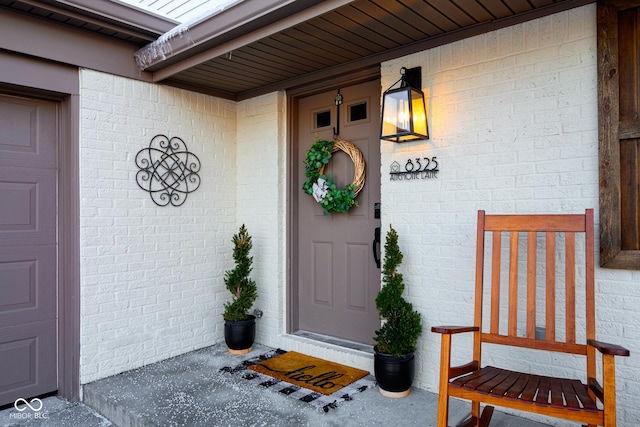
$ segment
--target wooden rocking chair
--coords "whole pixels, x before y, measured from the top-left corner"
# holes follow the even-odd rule
[[[471,417],[460,426],[489,426],[494,405],[580,422],[593,426],[616,427],[616,396],[614,356],[629,356],[628,349],[595,340],[594,259],[594,225],[593,210],[587,209],[584,215],[485,215],[484,211],[478,211],[474,326],[441,326],[432,328],[432,332],[442,333],[438,415],[438,427],[447,427],[449,396],[471,400]],[[585,384],[581,380],[550,377],[542,374],[520,372],[489,366],[481,367],[481,355],[486,343],[579,355],[586,359]],[[452,335],[473,332],[473,361],[463,366],[450,367]],[[501,274],[502,238],[508,236],[508,273]],[[564,272],[556,273],[556,241],[560,253],[564,253]],[[596,378],[596,349],[602,354],[602,385]],[[584,234],[584,256],[576,255],[576,235]],[[485,240],[491,240],[491,258],[485,266]],[[538,242],[545,242],[545,256],[537,260]],[[576,323],[585,326],[586,334],[576,334]],[[519,241],[526,238],[526,250],[519,251]],[[490,278],[485,285],[485,267],[490,269]],[[537,294],[545,294],[540,299],[544,307],[537,306]],[[536,327],[544,329],[544,336],[536,336]],[[545,274],[540,286],[536,280],[538,274]],[[577,307],[584,308],[585,316],[577,315]],[[480,415],[480,402],[487,405]],[[586,298],[583,304],[578,296],[583,293]],[[502,275],[506,281],[501,287]],[[582,286],[576,287],[577,278]],[[483,317],[483,307],[488,310]],[[556,294],[560,296],[556,306]],[[543,270],[539,264],[546,264]],[[483,321],[489,324],[483,328]]]

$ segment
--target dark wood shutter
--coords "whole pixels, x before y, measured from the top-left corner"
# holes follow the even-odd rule
[[[598,2],[598,97],[600,184],[600,266],[611,268],[640,269],[640,122],[639,118],[640,100],[640,46],[638,41],[640,34],[640,0],[603,0]]]
[[[638,122],[638,103],[639,99],[638,68],[638,38],[639,34],[638,19],[640,8],[629,9],[618,13],[618,35],[619,81],[620,91],[619,95],[620,117],[619,135],[620,153],[620,172],[621,224],[622,231],[621,240],[621,250],[640,250],[639,192],[640,174],[639,144],[638,133],[640,129]]]

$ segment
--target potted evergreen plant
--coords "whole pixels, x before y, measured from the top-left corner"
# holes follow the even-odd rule
[[[384,284],[376,298],[376,305],[383,323],[380,329],[375,332],[374,363],[374,372],[380,393],[385,396],[397,398],[409,395],[415,372],[415,362],[414,355],[418,338],[421,334],[422,330],[420,314],[413,310],[412,304],[406,301],[402,296],[404,289],[403,276],[396,270],[402,261],[403,257],[398,244],[398,235],[391,225],[385,241],[385,253],[383,269],[383,280]]]
[[[257,298],[257,285],[249,276],[252,270],[253,258],[249,255],[252,248],[252,240],[244,224],[239,228],[239,232],[231,237],[234,245],[233,256],[235,263],[235,268],[225,272],[224,280],[226,287],[232,294],[232,300],[225,303],[223,317],[225,321],[225,341],[231,354],[245,354],[250,352],[255,338],[255,316],[249,314],[249,310]]]

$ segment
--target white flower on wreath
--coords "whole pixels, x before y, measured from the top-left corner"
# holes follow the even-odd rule
[[[312,194],[316,202],[320,203],[327,196],[329,188],[327,183],[324,178],[318,178],[317,182],[312,185],[312,190],[313,190]]]

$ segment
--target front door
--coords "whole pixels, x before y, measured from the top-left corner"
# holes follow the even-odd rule
[[[57,103],[0,94],[0,405],[12,403],[19,398],[27,398],[57,390],[57,237],[58,107]]]
[[[379,249],[373,241],[376,227],[381,225],[374,212],[374,205],[380,202],[380,142],[379,138],[380,82],[377,80],[341,88],[342,104],[336,106],[337,89],[299,99],[297,143],[294,147],[295,158],[293,191],[299,192],[294,210],[296,229],[296,252],[293,257],[296,264],[294,282],[298,317],[297,330],[313,332],[371,345],[374,333],[381,325],[375,305],[375,298],[380,288],[380,271],[374,258]],[[332,213],[325,215],[322,208],[311,196],[304,194],[301,187],[305,180],[304,165],[306,153],[316,139],[332,140],[335,130],[339,138],[355,144],[364,155],[366,176],[364,187],[357,197],[358,207],[352,207],[348,213]],[[334,153],[324,172],[333,174],[340,189],[353,181],[355,165],[346,153],[339,151]]]

